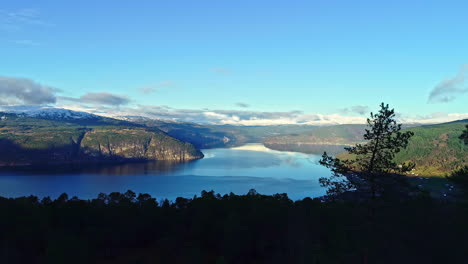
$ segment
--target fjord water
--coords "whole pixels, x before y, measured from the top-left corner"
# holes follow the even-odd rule
[[[287,193],[291,199],[301,199],[305,197],[316,197],[325,194],[325,189],[319,186],[318,178],[330,175],[330,171],[317,163],[321,156],[300,153],[276,151],[265,148],[262,144],[248,144],[241,147],[226,149],[207,149],[201,151],[206,155],[203,159],[185,163],[155,162],[99,166],[80,168],[50,168],[43,170],[0,171],[0,196],[11,197],[34,195],[41,197],[49,196],[55,198],[62,193],[66,192],[70,197],[75,196],[84,199],[96,198],[99,193],[122,192],[129,190],[139,193],[148,193],[159,199],[166,198],[173,200],[177,197],[185,197],[189,198],[199,194],[203,190],[213,190],[218,193],[224,194],[232,192],[236,194],[246,194],[251,188],[262,194]]]

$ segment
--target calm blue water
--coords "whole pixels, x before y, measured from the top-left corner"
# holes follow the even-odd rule
[[[148,193],[159,199],[166,198],[173,200],[177,197],[192,197],[199,194],[203,190],[211,190],[223,194],[231,192],[238,194],[245,194],[251,189],[255,189],[260,193],[264,194],[287,193],[291,199],[301,199],[305,197],[315,197],[323,195],[326,191],[318,184],[318,178],[329,175],[329,170],[317,164],[321,156],[297,153],[273,151],[266,148],[259,144],[249,144],[242,147],[229,149],[214,149],[202,150],[206,157],[200,160],[181,164],[162,162],[139,163],[96,167],[77,170],[10,172],[0,172],[0,196],[11,197],[34,195],[41,197],[48,196],[54,198],[65,192],[71,197],[75,195],[84,199],[95,198],[99,193],[124,192],[130,189],[137,193]]]

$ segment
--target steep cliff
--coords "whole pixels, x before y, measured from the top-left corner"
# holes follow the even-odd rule
[[[160,160],[187,161],[202,158],[203,154],[191,144],[176,139],[155,128],[147,128],[127,123],[120,125],[105,121],[101,123],[90,126],[68,122],[25,117],[12,114],[1,114],[0,127],[0,165],[4,166],[57,164],[76,163],[117,162],[144,160]]]
[[[136,128],[123,128],[109,127],[107,128],[99,128],[86,132],[81,142],[81,155],[88,157],[106,157],[110,158],[117,157],[123,157],[129,159],[168,160],[179,161],[186,161],[204,157],[192,144],[180,141],[154,129]]]

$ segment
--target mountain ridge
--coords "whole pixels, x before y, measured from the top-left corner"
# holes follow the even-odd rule
[[[73,120],[52,120],[8,113],[0,113],[0,146],[2,150],[0,154],[0,165],[7,166],[72,163],[121,162],[134,161],[157,160],[187,161],[202,158],[203,154],[196,148],[192,144],[178,140],[155,128],[150,128],[135,124],[108,119],[100,119],[96,122],[92,122],[88,125],[83,125],[80,118],[78,123]]]

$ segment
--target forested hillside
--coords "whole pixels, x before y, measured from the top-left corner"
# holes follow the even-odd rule
[[[344,147],[365,141],[361,138],[364,133],[365,125],[337,125],[335,126],[318,127],[310,131],[303,133],[292,133],[284,135],[280,135],[267,138],[264,142],[265,146],[271,149],[286,151],[293,151],[314,154],[321,154],[325,151],[329,153],[336,154],[344,151]]]
[[[415,174],[441,176],[458,169],[468,164],[468,148],[459,138],[468,122],[467,120],[460,121],[442,124],[432,125],[410,128],[409,130],[413,131],[414,135],[411,139],[407,148],[398,154],[396,157],[397,162],[411,161],[415,163]]]
[[[468,147],[463,142],[460,137],[466,124],[468,124],[468,120],[461,120],[461,121],[432,125],[428,125],[417,127],[407,128],[407,130],[414,132],[414,136],[410,138],[408,146],[396,155],[395,160],[398,163],[404,163],[411,162],[415,164],[415,169],[409,174],[415,176],[446,176],[452,172],[468,165]],[[342,159],[351,159],[353,157],[344,152],[337,155]]]
[[[459,138],[468,120],[459,121],[441,124],[409,127],[405,129],[416,133],[410,140],[410,142],[406,150],[402,150],[396,157],[397,162],[414,162],[416,166],[412,174],[432,176],[442,176],[447,174],[468,164],[468,148]],[[304,133],[274,136],[269,138],[264,141],[265,146],[272,149],[286,151],[294,151],[315,154],[321,154],[325,151],[332,154],[339,154],[343,158],[347,156],[339,153],[344,152],[344,147],[366,142],[361,138],[367,125],[338,125],[332,126],[315,128],[310,133]]]
[[[403,263],[467,263],[468,257],[463,245],[468,244],[467,210],[455,203],[436,200],[424,195],[395,199],[378,199],[378,209],[370,216],[369,203],[352,201],[328,201],[307,198],[293,202],[285,193],[271,196],[260,195],[252,190],[246,195],[240,196],[232,194],[220,195],[204,190],[198,198],[177,198],[174,202],[156,199],[147,194],[137,194],[133,192],[102,194],[91,200],[81,200],[76,197],[70,198],[64,194],[54,201],[47,197],[42,199],[32,196],[13,199],[0,198],[0,204],[3,214],[0,220],[2,231],[0,238],[0,259],[5,263],[154,263],[239,263],[254,264],[315,263],[328,264],[345,263],[349,264],[376,263],[386,264]]]
[[[6,166],[43,164],[110,162],[136,160],[167,160],[182,161],[196,159],[204,156],[191,144],[172,138],[156,128],[148,128],[123,121],[111,119],[89,120],[71,120],[61,121],[27,117],[19,115],[2,113],[0,117],[0,165]]]
[[[173,122],[160,120],[156,120],[144,118],[127,118],[129,121],[149,127],[154,127],[159,129],[171,136],[193,144],[199,148],[219,148],[239,146],[248,143],[260,143],[272,136],[283,135],[294,133],[300,134],[310,132],[317,128],[316,126],[304,125],[284,125],[262,126],[243,126],[221,125],[215,125],[199,124],[183,122]]]

